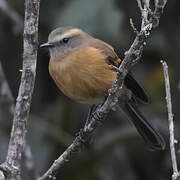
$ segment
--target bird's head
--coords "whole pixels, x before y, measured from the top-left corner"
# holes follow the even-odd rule
[[[71,27],[60,27],[54,30],[50,33],[48,38],[48,42],[41,45],[40,47],[43,48],[48,48],[50,52],[50,56],[54,59],[59,59],[68,53],[82,46],[86,43],[87,43],[90,38],[92,38],[92,37],[80,29]]]

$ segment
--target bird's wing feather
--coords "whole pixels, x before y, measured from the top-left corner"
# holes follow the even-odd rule
[[[90,44],[91,46],[96,48],[102,51],[103,54],[107,56],[106,61],[106,63],[113,65],[117,67],[119,67],[119,66],[121,62],[120,58],[117,55],[112,47],[108,44],[103,41],[96,39],[96,43],[92,42],[94,43]],[[133,94],[141,100],[145,102],[148,102],[148,97],[143,89],[139,84],[133,77],[131,72],[129,72],[126,76],[124,80],[124,83],[127,88],[132,91]]]
[[[165,146],[165,142],[163,138],[146,119],[141,113],[138,109],[137,107],[132,100],[129,100],[126,104],[124,108],[123,108],[128,115],[129,115],[131,120],[140,134],[143,138],[144,140],[150,148],[150,149],[155,150],[164,150]]]
[[[144,90],[139,84],[133,77],[130,71],[126,76],[124,80],[124,82],[125,86],[133,92],[133,94],[141,100],[147,103],[148,101],[148,97]]]

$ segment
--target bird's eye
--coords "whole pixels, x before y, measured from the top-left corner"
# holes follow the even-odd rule
[[[69,38],[65,38],[61,41],[63,41],[63,43],[67,43],[69,40]]]

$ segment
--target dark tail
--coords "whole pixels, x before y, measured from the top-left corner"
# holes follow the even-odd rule
[[[136,106],[133,102],[129,101],[125,106],[125,111],[130,115],[131,119],[135,126],[138,131],[143,138],[144,140],[150,148],[152,150],[164,150],[165,146],[165,142],[163,138],[152,126],[139,111]]]

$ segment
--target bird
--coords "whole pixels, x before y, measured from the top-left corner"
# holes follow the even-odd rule
[[[103,102],[108,95],[108,91],[112,86],[115,80],[117,72],[110,68],[111,65],[118,67],[122,62],[114,50],[112,46],[105,42],[92,36],[89,34],[78,28],[69,26],[67,27],[58,27],[49,34],[48,38],[48,42],[41,44],[39,48],[48,48],[50,55],[49,68],[49,72],[57,87],[69,98],[79,103],[92,105],[96,105]],[[123,103],[119,101],[119,104],[124,104],[123,109],[128,115],[147,145],[152,150],[164,150],[165,146],[164,138],[161,135],[150,123],[138,109],[138,102],[148,102],[148,97],[144,90],[134,78],[131,72],[128,72],[124,80],[122,90],[120,96],[129,92],[131,93],[131,97]]]

